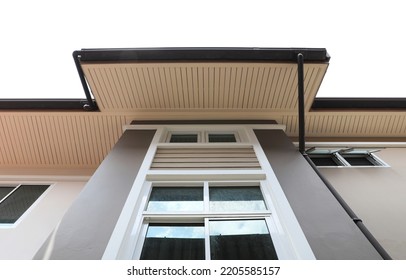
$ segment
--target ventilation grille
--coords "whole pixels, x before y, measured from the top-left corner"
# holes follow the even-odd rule
[[[242,148],[166,148],[158,148],[150,169],[260,169],[260,165],[252,147]]]

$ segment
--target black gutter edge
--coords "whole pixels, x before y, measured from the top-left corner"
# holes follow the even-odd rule
[[[322,62],[329,62],[330,57],[325,48],[125,48],[123,49],[114,48],[110,49],[84,49],[73,52],[80,55],[80,61],[87,62],[109,62],[132,61],[223,61],[286,61],[297,62],[297,53],[302,53],[305,61]]]
[[[268,125],[272,124],[276,124],[278,123],[274,120],[223,120],[219,119],[221,120],[133,120],[130,125],[179,125],[177,124],[184,125],[188,124],[190,125],[194,125],[198,124],[202,125],[219,124],[223,125],[228,124],[232,125],[235,124],[263,124]]]
[[[389,255],[363,223],[361,219],[356,216],[356,215],[350,207],[336,190],[326,178],[321,173],[308,155],[304,152],[303,156],[316,173],[339,203],[354,222],[358,227],[367,239],[384,260],[392,260],[391,256]]]
[[[390,109],[406,109],[406,98],[318,98],[316,97],[312,105],[311,109],[319,110],[328,109]]]
[[[72,55],[80,78],[82,86],[86,96],[87,102],[87,103],[83,105],[83,109],[87,111],[97,111],[98,107],[96,103],[92,97],[91,96],[90,90],[87,82],[85,78],[83,70],[80,63],[81,61],[82,52],[80,51],[74,51]]]
[[[89,102],[85,99],[0,99],[0,110],[83,110],[85,106]]]

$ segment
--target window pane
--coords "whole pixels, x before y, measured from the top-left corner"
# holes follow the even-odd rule
[[[145,260],[200,260],[205,259],[205,253],[204,249],[205,245],[204,236],[204,224],[150,224],[148,228],[140,259]]]
[[[10,193],[15,187],[0,187],[0,201]]]
[[[0,223],[12,223],[16,222],[21,215],[34,203],[49,186],[50,185],[22,185],[8,197],[0,204]]]
[[[260,189],[259,187],[253,187],[250,186],[246,187],[212,187],[209,189],[210,209],[212,211],[220,211],[224,212],[233,211],[248,211],[265,210],[267,209]]]
[[[271,238],[265,220],[232,220],[228,221],[209,221],[210,231],[210,240],[211,260],[243,260],[266,259],[277,259],[277,255]]]
[[[236,142],[236,139],[234,134],[209,134],[209,142]]]
[[[170,139],[170,143],[196,143],[198,139],[198,138],[197,134],[172,134]]]
[[[350,163],[351,166],[373,166],[375,165],[372,160],[373,159],[369,160],[368,157],[368,155],[353,155],[349,156],[343,156],[348,163]]]
[[[313,162],[316,166],[339,166],[340,164],[334,159],[332,155],[320,156],[310,155],[310,157]]]
[[[203,203],[203,187],[153,187],[147,207],[147,211],[163,212],[172,211],[203,211],[204,204]]]

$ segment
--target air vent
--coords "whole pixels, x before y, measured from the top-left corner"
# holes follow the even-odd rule
[[[158,148],[150,169],[228,169],[260,169],[260,165],[252,147],[240,148],[172,148],[167,147],[163,148]]]

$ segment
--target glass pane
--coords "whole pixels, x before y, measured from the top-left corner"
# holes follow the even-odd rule
[[[198,138],[197,134],[172,134],[171,136],[170,143],[196,143],[198,139]]]
[[[260,189],[259,187],[253,187],[250,186],[246,187],[212,187],[209,189],[210,209],[212,211],[219,211],[223,212],[236,211],[250,211],[265,210],[267,209]]]
[[[338,162],[335,160],[334,159],[332,155],[328,155],[326,156],[310,156],[311,159],[316,166],[339,166]]]
[[[374,161],[369,160],[367,155],[355,155],[353,156],[343,156],[348,163],[350,163],[351,166],[372,166],[376,165],[372,162]]]
[[[153,187],[147,207],[147,211],[163,212],[178,211],[203,211],[204,204],[203,203],[203,187]]]
[[[205,259],[205,241],[204,224],[150,224],[148,228],[140,259],[145,260],[200,260]]]
[[[209,221],[210,233],[210,240],[211,260],[238,260],[271,259],[277,259],[277,255],[268,229],[265,220],[231,220],[227,221]]]
[[[209,134],[209,142],[236,142],[236,139],[234,134]]]
[[[0,187],[0,201],[10,193],[15,187]]]
[[[50,185],[22,185],[16,190],[0,204],[0,223],[13,223],[17,221],[20,217],[41,195]]]

